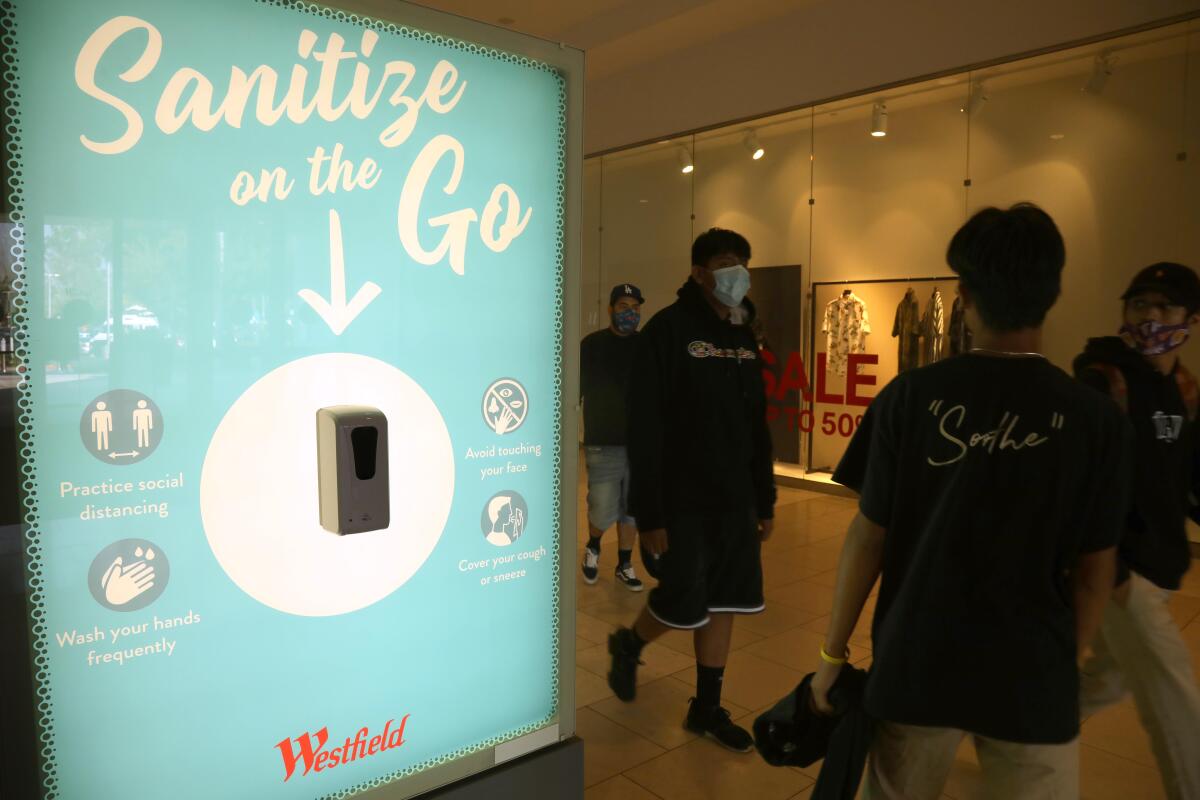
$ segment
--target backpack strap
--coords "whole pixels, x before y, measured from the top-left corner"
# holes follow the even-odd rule
[[[1186,409],[1189,421],[1195,421],[1200,410],[1200,386],[1193,375],[1181,364],[1177,364],[1175,371],[1175,378]]]
[[[1094,363],[1086,367],[1104,376],[1108,383],[1110,396],[1118,406],[1122,412],[1128,414],[1129,410],[1128,393],[1128,385],[1124,376],[1120,369],[1113,365],[1102,363]],[[1193,390],[1197,389],[1193,378],[1192,383]]]

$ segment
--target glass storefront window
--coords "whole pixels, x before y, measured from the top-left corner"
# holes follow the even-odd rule
[[[1113,334],[1119,324],[1119,296],[1139,268],[1164,260],[1196,263],[1197,251],[1183,248],[1184,231],[1195,226],[1195,192],[1189,206],[1187,163],[1176,160],[1182,146],[1187,37],[1180,29],[1167,29],[1042,57],[980,73],[972,77],[986,86],[988,99],[971,119],[970,206],[974,208],[1032,200],[1054,217],[1068,246],[1062,299],[1048,316],[1045,339],[1048,356],[1061,366],[1068,366],[1088,337]]]
[[[786,357],[775,362],[768,391],[787,385],[776,416],[792,406],[799,431],[773,425],[780,474],[812,477],[835,466],[865,405],[902,368],[957,349],[949,337],[957,285],[945,261],[945,249],[954,231],[979,207],[1030,201],[1045,207],[1058,223],[1069,248],[1062,298],[1046,322],[1046,351],[1064,369],[1089,336],[1109,334],[1116,327],[1117,300],[1135,270],[1160,259],[1200,265],[1200,38],[1200,23],[1192,21],[974,71],[955,74],[735,124],[689,137],[603,156],[601,286],[620,278],[611,270],[635,270],[648,298],[647,316],[670,301],[684,273],[689,237],[713,225],[739,230],[753,243],[755,284],[750,296],[769,308],[769,316],[800,328],[802,373],[789,374]],[[828,309],[847,289],[864,305],[872,331],[854,346],[853,377],[834,364],[823,322]],[[916,301],[916,356],[905,357],[897,310],[911,287]],[[679,173],[678,144],[689,146],[696,162],[690,180]],[[941,326],[930,312],[935,287],[941,300]],[[1200,369],[1200,353],[1188,353],[1194,370]]]
[[[805,374],[802,309],[795,301],[809,275],[812,165],[812,112],[805,110],[752,126],[728,128],[697,136],[695,187],[695,229],[697,234],[712,227],[732,229],[746,236],[752,247],[752,284],[750,296],[757,313],[756,329],[766,372],[770,422],[776,461],[784,463],[799,463],[801,446],[800,411],[802,407],[801,385]]]
[[[595,328],[606,326],[608,292],[616,283],[631,282],[641,289],[645,298],[642,318],[647,319],[657,311],[673,302],[678,288],[688,276],[690,247],[693,233],[692,210],[694,169],[683,171],[695,157],[695,141],[688,137],[658,143],[604,157],[603,162],[601,213],[601,253],[598,278],[602,308]]]
[[[964,218],[964,174],[967,158],[965,80],[946,78],[817,107],[814,130],[813,285],[810,323],[813,334],[811,412],[803,427],[811,432],[808,471],[828,472],[837,464],[870,398],[899,371],[897,338],[893,338],[898,308],[908,288],[913,288],[919,303],[918,321],[927,315],[931,337],[944,330],[938,316],[948,323],[953,301],[953,283],[945,282],[926,287],[920,280],[945,276],[945,243]],[[928,358],[941,355],[932,347]]]

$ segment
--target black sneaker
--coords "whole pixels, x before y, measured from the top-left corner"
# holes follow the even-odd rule
[[[596,584],[598,577],[599,552],[585,546],[585,551],[582,566],[582,572],[584,580],[588,585]]]
[[[611,668],[607,676],[609,686],[620,700],[628,703],[636,697],[636,679],[637,667],[641,664],[639,651],[633,639],[632,629],[621,627],[608,637],[608,650],[612,657]]]
[[[725,748],[738,753],[750,753],[754,748],[754,740],[750,733],[732,722],[730,712],[722,707],[702,707],[697,704],[696,699],[692,698],[684,726],[689,731],[712,739]]]
[[[617,567],[615,574],[615,578],[617,582],[623,585],[629,590],[633,592],[641,592],[644,587],[643,583],[637,576],[631,563],[627,563]]]

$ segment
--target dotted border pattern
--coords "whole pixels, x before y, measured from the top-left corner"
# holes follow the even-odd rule
[[[16,331],[16,355],[24,370],[18,389],[22,501],[25,511],[25,550],[38,713],[44,798],[54,800],[61,796],[53,722],[54,708],[48,670],[49,631],[46,626],[45,587],[37,490],[38,474],[34,456],[36,448],[28,308],[29,303],[24,229],[25,217],[20,83],[16,51],[18,23],[15,0],[1,0],[0,18],[3,22],[3,68],[7,87],[3,98],[9,110],[7,155],[13,226],[10,235],[15,277],[13,315]],[[566,81],[556,67],[529,58],[297,0],[257,0],[261,3],[296,10],[494,59],[554,74],[559,88],[556,221],[555,308],[555,338],[559,343],[554,362],[554,430],[553,463],[555,474],[562,474],[561,434],[564,313],[566,150]],[[536,722],[328,796],[328,800],[341,800],[533,732],[550,723],[557,716],[560,681],[560,584],[555,579],[552,600],[552,693],[554,705],[545,717]],[[556,577],[561,569],[559,537],[552,542],[551,561]],[[561,518],[561,482],[556,487],[553,504],[554,519]]]
[[[302,0],[256,0],[263,4],[285,8],[469,53],[508,62],[522,67],[549,72],[558,82],[557,137],[555,292],[556,303],[554,311],[555,339],[558,344],[554,362],[554,395],[553,464],[554,474],[561,475],[562,461],[561,440],[564,317],[566,180],[566,82],[560,71],[551,65],[525,57],[368,17],[325,7]],[[375,789],[534,732],[551,723],[557,715],[560,684],[560,660],[561,590],[558,578],[561,564],[560,537],[556,536],[552,542],[551,562],[554,574],[552,601],[552,667],[551,688],[554,704],[548,714],[538,721],[340,791],[326,795],[321,800],[345,800],[363,792]],[[553,519],[561,519],[563,487],[560,480],[555,487],[552,510]]]
[[[53,722],[54,705],[49,684],[49,631],[46,625],[45,581],[37,489],[38,471],[34,456],[36,449],[32,371],[33,367],[30,357],[29,306],[25,235],[25,202],[23,173],[22,112],[17,50],[19,24],[15,0],[3,0],[0,4],[4,47],[3,64],[6,86],[4,101],[9,111],[7,154],[9,171],[8,186],[12,204],[10,244],[14,273],[13,320],[16,333],[15,354],[22,371],[17,394],[17,423],[19,427],[20,492],[24,513],[24,546],[35,691],[37,704],[39,754],[45,797],[52,800],[60,794]]]

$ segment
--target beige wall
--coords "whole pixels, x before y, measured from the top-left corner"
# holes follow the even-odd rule
[[[745,119],[834,97],[1105,35],[1200,10],[1197,0],[1008,0],[1001,2],[950,0],[829,0],[796,4],[793,13],[766,15],[748,26],[731,17],[727,34],[617,71],[588,78],[585,152],[595,153],[688,130],[700,129],[736,119]]]

